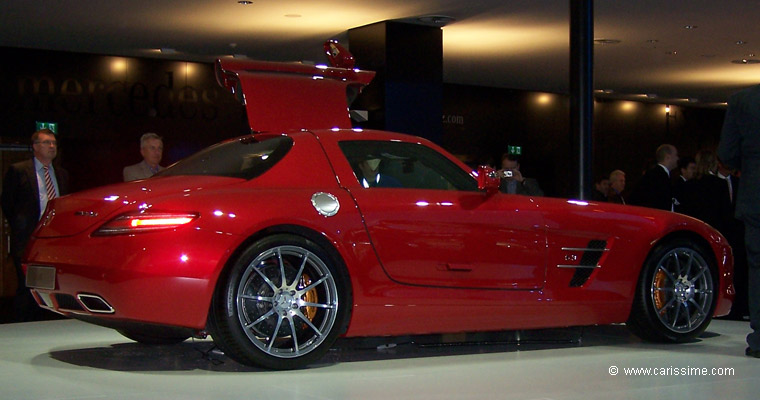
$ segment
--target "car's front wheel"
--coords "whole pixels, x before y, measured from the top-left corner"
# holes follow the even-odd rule
[[[693,339],[703,332],[711,321],[715,306],[718,280],[713,260],[701,247],[690,241],[681,239],[660,245],[649,255],[642,269],[632,310],[627,324],[633,333],[646,340],[660,342],[683,342]]]
[[[212,335],[215,342],[229,357],[243,364],[260,366],[276,369],[300,368],[321,358],[337,338],[349,315],[350,291],[342,263],[317,244],[300,236],[279,234],[259,240],[246,249],[227,273],[223,275],[212,305],[211,322]]]

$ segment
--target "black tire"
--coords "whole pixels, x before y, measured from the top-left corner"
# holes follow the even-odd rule
[[[190,337],[189,335],[171,334],[164,334],[153,332],[147,332],[131,329],[119,329],[118,332],[129,339],[142,344],[149,345],[172,345],[182,343]]]
[[[641,272],[632,309],[627,324],[630,330],[642,339],[655,342],[670,342],[677,343],[691,341],[702,333],[710,323],[716,304],[718,288],[718,280],[716,267],[712,257],[701,247],[687,239],[678,239],[658,245],[648,256]]]
[[[277,234],[262,239],[250,245],[221,277],[213,300],[209,326],[215,343],[229,357],[242,364],[275,369],[290,369],[301,368],[318,360],[327,352],[347,323],[350,312],[351,297],[350,286],[342,261],[312,241],[297,235]]]

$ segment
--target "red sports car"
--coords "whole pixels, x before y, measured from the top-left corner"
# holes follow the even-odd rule
[[[241,363],[279,369],[302,367],[320,358],[339,336],[351,337],[505,330],[624,323],[646,340],[680,342],[693,338],[705,330],[713,316],[727,314],[732,302],[732,252],[724,237],[703,222],[674,213],[628,206],[502,194],[493,170],[483,167],[475,172],[438,146],[422,138],[387,132],[352,129],[346,103],[374,74],[353,69],[352,57],[333,42],[326,46],[334,67],[248,61],[218,61],[218,80],[245,102],[254,134],[217,144],[177,163],[151,179],[102,187],[55,199],[45,213],[26,252],[27,283],[40,305],[65,315],[117,329],[126,336],[142,343],[172,343],[208,333],[228,356]]]

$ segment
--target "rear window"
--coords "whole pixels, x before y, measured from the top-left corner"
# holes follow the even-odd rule
[[[203,150],[177,163],[158,174],[158,176],[203,175],[241,178],[246,179],[251,179],[261,175],[283,158],[292,147],[293,143],[292,139],[286,136],[280,136],[259,141],[251,136],[214,145]]]

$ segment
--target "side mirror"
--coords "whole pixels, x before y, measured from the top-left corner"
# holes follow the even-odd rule
[[[491,194],[498,192],[500,184],[500,179],[497,174],[496,170],[489,166],[485,165],[480,165],[477,170],[478,188],[485,191],[486,193]]]

